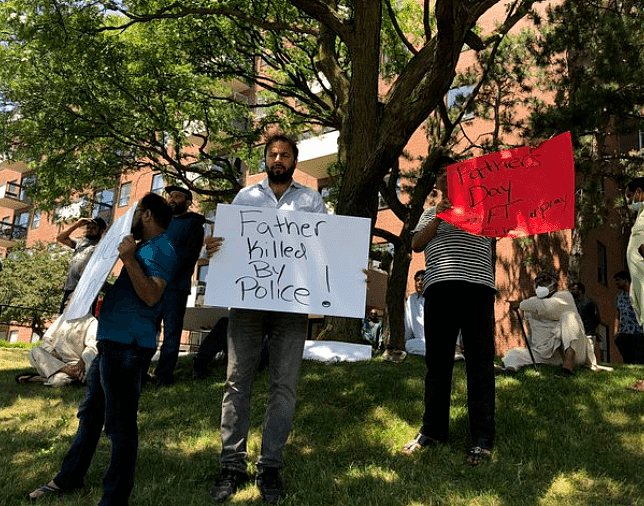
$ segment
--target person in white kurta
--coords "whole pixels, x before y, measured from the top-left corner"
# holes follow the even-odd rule
[[[87,370],[98,351],[96,346],[97,320],[89,313],[84,317],[79,319],[67,321],[62,315],[50,326],[43,337],[41,345],[32,349],[29,355],[29,360],[32,366],[36,368],[39,376],[30,378],[29,382],[43,382],[46,386],[58,387],[66,385],[75,380],[84,382]]]
[[[408,353],[417,355],[424,356],[426,352],[425,336],[424,329],[424,307],[423,286],[424,270],[420,270],[414,275],[415,287],[416,291],[409,295],[405,303],[405,349]]]
[[[630,285],[630,295],[633,309],[636,315],[639,325],[642,326],[644,322],[644,206],[644,178],[640,177],[633,180],[627,185],[626,196],[630,208],[638,213],[631,231],[627,248],[627,262],[632,281]]]
[[[523,310],[530,329],[532,351],[536,363],[562,366],[563,375],[570,375],[576,366],[587,365],[594,370],[598,369],[592,343],[585,334],[582,322],[577,310],[572,294],[567,291],[556,291],[556,279],[552,274],[540,273],[534,285],[548,287],[548,293],[541,297],[533,296],[519,303],[519,309]],[[502,359],[506,369],[515,371],[521,367],[533,364],[528,348],[514,348],[509,350]]]

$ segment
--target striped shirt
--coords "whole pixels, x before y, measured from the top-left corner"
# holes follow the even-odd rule
[[[473,235],[441,220],[436,235],[425,247],[425,274],[423,284],[424,291],[432,284],[445,281],[463,281],[487,286],[495,290],[494,272],[492,261],[491,239]],[[436,208],[432,207],[424,211],[413,233],[419,232],[435,218]]]

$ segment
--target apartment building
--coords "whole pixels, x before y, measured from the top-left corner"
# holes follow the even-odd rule
[[[149,191],[162,192],[164,186],[163,175],[151,168],[122,176],[113,188],[96,188],[90,200],[76,202],[50,215],[41,212],[28,201],[24,191],[33,180],[27,163],[6,159],[0,165],[0,257],[19,240],[25,239],[28,245],[38,241],[53,241],[63,226],[81,215],[102,216],[108,224],[119,218],[132,204]],[[501,239],[496,242],[496,280],[498,292],[495,307],[497,352],[500,356],[508,349],[523,343],[518,318],[509,310],[509,301],[517,300],[531,294],[532,280],[538,265],[547,262],[562,272],[562,279],[565,284],[574,245],[572,230],[522,239]],[[617,292],[611,276],[624,268],[627,237],[617,213],[612,213],[602,227],[593,231],[583,240],[579,268],[580,280],[586,285],[587,293],[599,306],[602,322],[599,330],[604,339],[601,345],[600,358],[616,362],[622,361],[613,339],[616,333],[616,313],[614,302]],[[328,131],[299,140],[300,157],[295,179],[323,193],[332,183],[327,172],[328,165],[336,160],[338,132]],[[402,176],[413,168],[412,159],[427,154],[428,143],[424,131],[420,128],[411,139],[406,149],[410,156],[400,160]],[[189,307],[199,307],[202,298],[207,267],[204,260],[196,269]],[[382,203],[375,226],[398,234],[403,223]],[[384,309],[386,275],[379,272],[377,283],[371,285],[368,306]],[[32,339],[31,329],[12,326],[0,327],[0,339],[11,341],[28,341]],[[469,115],[462,124],[469,137],[476,138],[489,131],[489,124],[473,115]],[[614,149],[627,150],[644,141],[644,136],[634,133],[633,138],[615,135],[611,141]],[[423,254],[413,254],[409,272],[407,292],[413,292],[413,274],[424,267]],[[601,183],[600,190],[607,202],[613,202],[622,191],[610,180]],[[231,84],[233,92],[252,101],[256,91],[244,83],[236,81]],[[504,1],[486,15],[481,24],[491,24],[502,16]],[[253,184],[263,177],[260,167],[246,173],[246,184]],[[185,334],[183,342],[187,345],[198,341],[201,334],[197,329]],[[468,93],[467,87],[457,87],[447,95],[453,97]],[[462,59],[463,68],[471,64],[474,54],[465,52]],[[310,331],[314,335],[322,319],[313,316]],[[388,247],[377,237],[373,243]],[[468,308],[463,306],[463,316],[467,318]]]

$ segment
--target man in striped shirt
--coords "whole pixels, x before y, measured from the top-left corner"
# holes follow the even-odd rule
[[[424,211],[414,231],[412,247],[415,252],[425,251],[424,302],[427,371],[425,381],[425,411],[421,428],[417,436],[403,448],[403,453],[411,454],[429,445],[446,442],[448,438],[451,385],[455,345],[460,330],[468,354],[466,363],[469,415],[471,439],[467,460],[470,465],[477,465],[487,459],[493,446],[495,433],[494,412],[495,397],[494,384],[494,305],[495,291],[491,240],[465,232],[445,222],[438,215],[451,206],[448,196],[446,166],[456,162],[449,157],[441,156],[434,162],[433,169],[436,173],[436,188],[440,194],[437,205]]]

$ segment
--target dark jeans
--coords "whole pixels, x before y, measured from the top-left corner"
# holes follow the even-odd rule
[[[615,341],[616,346],[617,346],[625,364],[644,364],[644,334],[627,334],[621,333],[616,336]]]
[[[177,363],[180,347],[181,336],[183,329],[183,321],[185,313],[187,300],[189,293],[184,291],[176,290],[166,290],[163,299],[162,317],[164,326],[164,333],[163,342],[160,352],[159,360],[155,369],[155,377],[162,378],[168,382],[172,382],[175,367]]]
[[[58,473],[54,479],[55,484],[64,489],[73,489],[82,486],[86,474],[96,449],[103,426],[111,445],[110,461],[103,478],[103,495],[98,506],[126,506],[133,486],[138,444],[137,414],[143,370],[155,350],[103,340],[98,343],[99,353],[90,366],[87,376],[87,392],[78,410],[79,425],[76,435]]]
[[[495,380],[493,363],[495,350],[494,339],[494,290],[483,285],[458,281],[447,281],[430,285],[425,292],[424,318],[426,345],[425,411],[421,433],[438,441],[446,441],[449,433],[449,418],[451,386],[456,341],[460,330],[464,347],[467,351],[466,369],[467,377],[467,400],[472,444],[482,443],[489,448],[493,447],[495,431],[494,411],[495,407]]]

